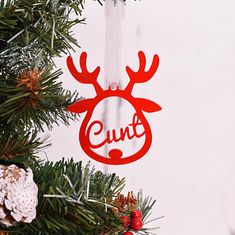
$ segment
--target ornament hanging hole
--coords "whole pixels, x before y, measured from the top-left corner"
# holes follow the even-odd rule
[[[109,85],[109,89],[115,91],[113,90],[118,90],[119,89],[118,84],[119,83],[113,82]]]

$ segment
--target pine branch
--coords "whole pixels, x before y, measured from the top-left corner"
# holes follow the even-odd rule
[[[35,154],[36,154],[40,151],[45,148],[50,144],[48,143],[47,142],[47,136],[43,139],[38,138],[36,132],[30,133],[31,132],[26,132],[22,130],[21,131],[17,131],[13,129],[8,125],[5,122],[4,126],[0,126],[0,138],[1,142],[0,147],[0,164],[8,165],[13,164],[22,164],[23,167],[27,167],[30,163],[31,161],[35,161],[37,158]],[[3,122],[0,123],[3,124]]]
[[[46,1],[36,0],[31,1],[23,0],[13,0],[10,1],[0,0],[0,38],[5,42],[3,46],[2,51],[9,49],[14,45],[17,45],[22,48],[34,42],[36,47],[45,50],[45,56],[47,57],[58,56],[61,52],[65,52],[69,49],[72,49],[72,45],[78,46],[76,39],[71,34],[71,28],[76,24],[83,23],[85,19],[77,19],[79,18],[72,19],[68,16],[73,12],[78,16],[80,16],[82,11],[82,0],[56,0],[58,1],[50,0]]]
[[[143,223],[143,227],[139,232],[144,235],[154,234],[156,234],[151,231],[156,230],[160,228],[159,226],[150,227],[152,228],[147,227],[150,223],[155,222],[158,220],[163,218],[163,216],[157,217],[159,218],[150,219],[151,213],[151,211],[156,202],[157,201],[152,199],[154,198],[147,196],[149,197],[144,197],[142,191],[140,191],[137,196],[138,205],[137,208],[142,212],[143,218],[142,216]]]
[[[25,70],[33,70],[37,69],[42,70],[40,69],[44,68],[51,63],[53,64],[53,61],[49,58],[48,58],[43,49],[39,46],[37,42],[31,42],[31,43],[22,47],[18,45],[13,45],[9,48],[5,50],[0,53],[0,69],[1,73],[7,74],[11,74],[16,76],[21,73]]]
[[[107,201],[111,198],[115,197],[122,188],[125,180],[120,180],[115,174],[107,175],[89,168],[89,164],[83,168],[81,162],[76,163],[72,160],[63,160],[55,163],[49,162],[37,165],[31,165],[34,172],[34,179],[39,188],[39,194],[38,198],[39,202],[37,209],[37,218],[30,224],[21,224],[18,226],[7,229],[12,234],[21,234],[48,235],[55,234],[59,235],[66,234],[90,234],[98,235],[102,232],[108,232],[112,231],[111,235],[124,230],[119,218],[112,210]]]
[[[0,116],[7,124],[12,126],[12,128],[26,127],[27,130],[33,128],[36,130],[44,130],[43,125],[46,125],[50,130],[53,124],[59,125],[59,121],[68,126],[70,120],[76,120],[77,116],[67,111],[66,108],[78,99],[78,94],[65,91],[61,86],[61,82],[57,82],[58,78],[61,74],[61,71],[59,70],[53,72],[51,67],[47,67],[45,71],[26,71],[20,75],[16,79],[15,76],[11,77],[8,74],[8,79],[5,79],[4,75],[0,76],[0,93],[1,97],[0,106]]]
[[[70,120],[75,120],[77,116],[66,111],[67,107],[78,99],[78,94],[69,92],[64,90],[61,83],[56,81],[62,73],[60,70],[53,71],[54,65],[52,59],[53,56],[57,56],[71,48],[73,44],[78,46],[76,41],[73,37],[71,31],[71,27],[84,21],[77,19],[70,19],[70,14],[73,12],[80,17],[83,7],[81,0],[50,0],[46,1],[36,0],[31,1],[23,0],[12,0],[10,1],[0,0],[0,36],[1,40],[0,59],[0,117],[11,126],[15,128],[24,127],[27,129],[43,130],[46,125],[50,130],[54,124],[62,123],[68,125]],[[40,72],[39,81],[35,81],[35,74]],[[33,79],[35,84],[31,85]],[[25,76],[28,72],[28,78]],[[22,74],[24,75],[20,82]]]

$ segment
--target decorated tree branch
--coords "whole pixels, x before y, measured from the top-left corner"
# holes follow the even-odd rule
[[[49,146],[48,137],[39,138],[37,133],[50,129],[59,124],[69,125],[70,122],[79,119],[78,115],[67,111],[67,108],[80,99],[77,92],[73,93],[64,89],[58,79],[62,75],[62,71],[55,69],[53,58],[68,52],[79,46],[72,32],[72,26],[84,23],[85,19],[82,15],[85,0],[0,0],[0,147],[0,223],[1,229],[0,234],[32,234],[36,235],[67,234],[107,234],[132,234],[137,231],[141,234],[149,234],[149,230],[144,226],[149,220],[150,212],[155,201],[150,198],[144,199],[141,193],[136,195],[132,191],[125,197],[121,192],[124,187],[125,180],[113,174],[108,175],[96,170],[89,165],[84,165],[73,160],[62,160],[57,162],[43,161],[37,156],[39,152]],[[98,4],[102,5],[102,1],[97,0]],[[71,18],[72,12],[77,17]]]

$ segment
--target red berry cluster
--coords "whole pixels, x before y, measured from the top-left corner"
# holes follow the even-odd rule
[[[142,214],[140,210],[135,210],[131,212],[130,216],[131,220],[130,221],[129,217],[123,215],[122,217],[121,215],[121,219],[123,222],[125,227],[137,231],[141,229],[143,225],[142,218]],[[134,234],[130,231],[127,231],[122,234],[124,235],[132,235]]]

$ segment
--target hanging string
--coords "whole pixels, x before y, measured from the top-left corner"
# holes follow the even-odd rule
[[[119,85],[120,77],[120,63],[121,41],[121,16],[123,4],[124,3],[111,1],[107,1],[105,2],[106,6],[105,11],[106,17],[106,21],[105,44],[105,74],[106,84],[111,87],[109,88],[115,89],[115,87]]]
[[[120,75],[121,67],[120,63],[121,51],[121,20],[123,8],[123,2],[119,1],[112,1],[108,0],[110,1],[105,1],[105,17],[106,21],[105,42],[105,71],[104,69],[105,75],[105,88],[117,89],[118,85],[120,88]],[[102,118],[103,123],[108,123],[107,117],[108,115],[108,100],[105,100],[103,113]],[[117,111],[117,123],[120,119],[118,110]],[[105,163],[104,169],[107,174],[108,168]],[[106,145],[105,150],[105,155],[107,155],[108,150]],[[121,103],[118,104],[118,109],[120,108]]]

